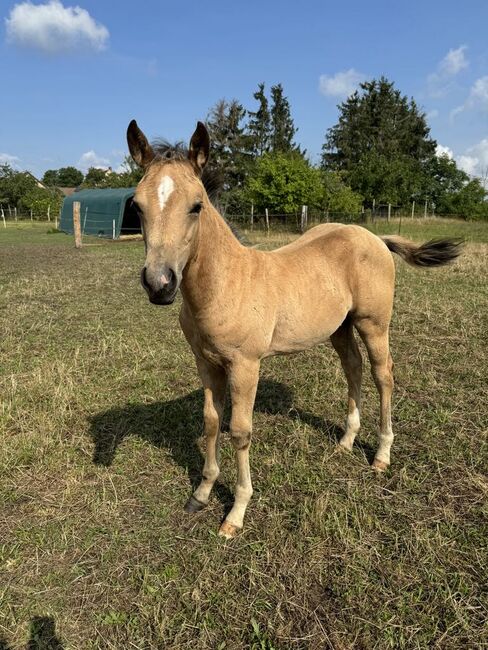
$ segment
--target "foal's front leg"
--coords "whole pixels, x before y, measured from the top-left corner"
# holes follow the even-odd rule
[[[197,365],[204,389],[204,422],[206,438],[206,453],[201,482],[185,506],[186,512],[197,512],[207,505],[212,488],[219,475],[219,443],[221,424],[224,405],[227,380],[225,370],[210,364],[201,359],[197,358]]]
[[[252,416],[258,381],[260,364],[259,360],[241,359],[230,367],[229,377],[232,407],[232,412],[230,426],[230,431],[232,443],[236,452],[238,473],[235,491],[235,499],[233,507],[220,527],[219,534],[229,539],[235,536],[239,529],[243,528],[243,520],[246,509],[253,493],[249,465],[249,453],[252,429]]]

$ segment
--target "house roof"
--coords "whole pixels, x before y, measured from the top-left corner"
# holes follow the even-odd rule
[[[52,189],[50,188],[31,173],[32,172],[27,171],[23,171],[22,173],[27,176],[31,177],[36,183],[37,187],[48,190]]]
[[[56,186],[56,190],[57,189],[62,192],[63,195],[66,196],[70,196],[76,192],[77,188],[78,187],[64,187]]]

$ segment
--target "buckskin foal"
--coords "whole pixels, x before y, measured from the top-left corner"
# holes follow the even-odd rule
[[[226,387],[230,387],[231,407],[230,436],[237,455],[238,473],[234,504],[220,528],[220,534],[231,539],[243,525],[243,518],[252,493],[249,460],[253,410],[261,360],[272,355],[296,352],[330,340],[340,358],[348,383],[348,410],[346,430],[339,444],[350,450],[360,427],[360,391],[362,360],[353,331],[355,327],[364,342],[370,359],[372,373],[380,398],[379,444],[373,464],[374,469],[381,471],[389,465],[393,435],[391,423],[392,367],[388,337],[394,291],[394,263],[390,250],[414,266],[440,266],[452,260],[460,253],[459,241],[439,240],[419,245],[399,237],[379,237],[357,225],[325,224],[314,227],[291,244],[268,253],[242,246],[210,201],[202,174],[209,155],[209,134],[200,121],[191,139],[188,155],[183,155],[180,148],[163,154],[152,148],[136,122],[132,120],[126,133],[132,159],[145,171],[135,193],[134,202],[142,221],[147,258],[140,279],[152,303],[159,305],[172,304],[180,287],[183,299],[180,315],[181,327],[193,351],[204,390],[204,419],[207,447],[201,482],[184,509],[194,512],[204,507],[219,473],[218,452],[221,423]]]

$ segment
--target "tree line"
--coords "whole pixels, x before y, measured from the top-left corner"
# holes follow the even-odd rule
[[[480,178],[469,178],[448,155],[436,155],[437,142],[431,138],[426,116],[413,99],[406,97],[385,77],[361,83],[359,89],[338,106],[338,122],[326,131],[320,162],[315,165],[296,141],[297,129],[294,123],[290,103],[281,84],[272,85],[268,93],[264,83],[260,83],[253,95],[254,105],[247,109],[239,100],[222,99],[209,109],[206,122],[211,136],[211,164],[218,169],[222,179],[221,210],[229,216],[248,214],[252,205],[257,212],[267,209],[274,213],[296,213],[303,204],[322,212],[355,214],[383,203],[406,208],[414,202],[419,206],[425,202],[438,214],[488,219],[487,193]],[[137,184],[142,173],[127,155],[121,172],[92,168],[84,175],[74,167],[46,171],[42,180],[48,187],[128,187]],[[5,164],[0,170],[0,201],[7,195],[11,202],[28,200],[18,191],[9,194],[15,172]],[[30,188],[29,200],[40,194]]]

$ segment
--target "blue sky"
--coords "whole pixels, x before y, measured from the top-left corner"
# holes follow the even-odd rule
[[[270,85],[281,82],[290,101],[300,143],[317,162],[326,130],[337,121],[337,105],[362,80],[385,75],[405,94],[413,96],[428,115],[432,136],[471,174],[481,174],[488,165],[488,4],[485,0],[403,1],[351,0],[347,3],[305,0],[298,4],[282,0],[234,2],[221,0],[172,2],[166,0],[114,1],[102,0],[13,2],[0,0],[0,76],[2,83],[0,134],[0,159],[40,175],[47,169],[71,164],[85,169],[92,164],[117,168],[126,152],[125,131],[130,119],[135,118],[148,137],[163,136],[169,139],[189,139],[197,119],[204,119],[210,107],[220,98],[237,98],[248,108],[255,108],[252,94],[260,81]]]

